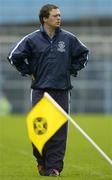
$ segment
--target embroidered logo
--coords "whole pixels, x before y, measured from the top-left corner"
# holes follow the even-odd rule
[[[65,42],[61,41],[58,42],[58,46],[57,50],[61,52],[65,52]]]
[[[34,131],[37,135],[41,135],[46,133],[48,125],[46,119],[42,117],[36,117],[38,118],[34,119],[33,124]]]

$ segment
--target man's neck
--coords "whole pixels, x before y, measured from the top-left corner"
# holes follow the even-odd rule
[[[50,27],[51,26],[44,25],[44,28],[49,37],[52,38],[55,34],[55,29]]]

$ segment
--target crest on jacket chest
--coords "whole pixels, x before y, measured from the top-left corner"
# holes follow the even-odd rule
[[[59,41],[58,44],[57,51],[64,52],[65,52],[65,42],[63,41]]]

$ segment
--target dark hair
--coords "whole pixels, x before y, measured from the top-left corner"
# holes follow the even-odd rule
[[[42,24],[44,24],[43,17],[44,17],[48,18],[50,13],[49,12],[53,9],[60,9],[55,5],[51,4],[47,4],[43,6],[40,10],[39,17],[41,25]]]

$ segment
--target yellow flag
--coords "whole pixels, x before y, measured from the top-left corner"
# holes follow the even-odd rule
[[[48,93],[45,93],[41,100],[37,103],[28,115],[27,118],[27,124],[29,137],[31,141],[36,147],[40,153],[41,155],[42,153],[42,151],[45,144],[57,131],[67,120],[67,118],[66,114],[62,108],[58,105]]]

